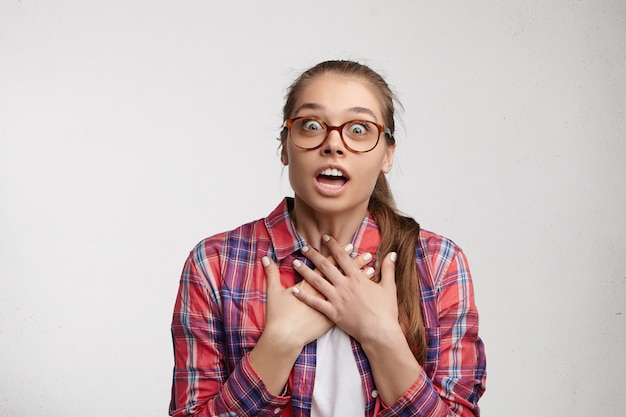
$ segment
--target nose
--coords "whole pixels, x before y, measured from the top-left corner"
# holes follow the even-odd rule
[[[321,149],[323,154],[329,155],[335,153],[339,155],[343,155],[346,150],[342,139],[340,129],[332,129],[328,133],[329,135],[324,145]]]

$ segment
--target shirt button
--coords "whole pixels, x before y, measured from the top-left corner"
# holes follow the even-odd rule
[[[281,409],[282,408],[278,407],[274,409],[274,414],[279,414],[281,411]]]
[[[373,390],[371,394],[372,398],[376,398],[378,397],[378,393],[377,390]]]

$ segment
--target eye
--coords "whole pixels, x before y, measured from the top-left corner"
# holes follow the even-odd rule
[[[306,131],[312,132],[319,131],[324,129],[323,125],[317,120],[311,119],[303,119],[302,122],[302,129]]]
[[[356,136],[360,136],[367,135],[369,131],[370,131],[372,127],[370,123],[365,121],[357,121],[352,123],[352,124],[348,126],[347,131],[350,135]]]

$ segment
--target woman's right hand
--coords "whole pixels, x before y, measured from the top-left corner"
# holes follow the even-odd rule
[[[270,393],[277,396],[282,393],[294,365],[303,347],[323,334],[333,326],[332,322],[323,314],[308,306],[293,295],[293,288],[302,287],[321,297],[310,285],[303,281],[295,286],[286,289],[281,284],[279,267],[269,257],[263,257],[262,262],[265,269],[267,281],[266,323],[263,332],[249,355],[250,363],[263,382]]]
[[[335,324],[323,314],[305,304],[292,294],[296,291],[305,290],[309,293],[321,298],[323,296],[304,280],[292,287],[284,288],[281,283],[279,269],[275,262],[267,257],[263,257],[262,262],[265,269],[267,283],[266,326],[263,333],[284,347],[291,347],[299,352],[307,344],[321,336]]]

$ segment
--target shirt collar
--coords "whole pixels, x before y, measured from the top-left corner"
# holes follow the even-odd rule
[[[296,229],[289,212],[293,205],[293,198],[286,197],[264,220],[265,225],[273,245],[277,261],[281,261],[291,254],[301,249],[306,243]]]
[[[304,239],[298,232],[289,213],[293,206],[293,198],[287,197],[263,220],[273,245],[277,261],[281,261],[293,253],[300,250],[306,243]],[[352,255],[368,252],[375,256],[380,242],[380,232],[378,227],[372,216],[368,214],[363,220],[354,235],[351,241],[355,248]]]

